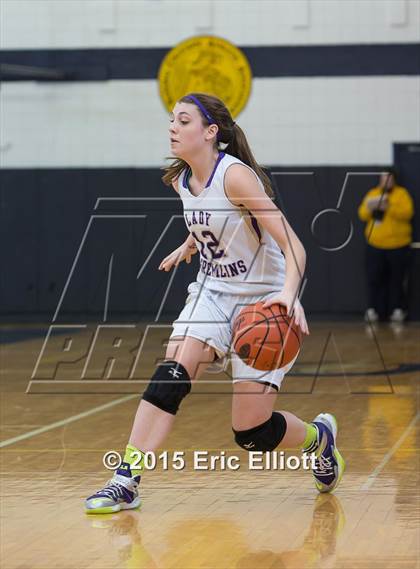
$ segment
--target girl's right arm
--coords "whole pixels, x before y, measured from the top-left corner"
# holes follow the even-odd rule
[[[185,260],[189,264],[191,261],[191,256],[197,252],[197,247],[194,238],[190,232],[186,239],[178,248],[173,251],[166,257],[162,261],[159,266],[159,270],[169,271],[173,265],[177,266],[181,261]],[[178,194],[177,180],[172,181],[172,186]]]
[[[178,266],[179,263],[185,260],[189,264],[191,261],[191,257],[197,252],[197,248],[193,237],[190,233],[187,238],[178,248],[173,251],[166,257],[162,261],[159,266],[159,270],[169,271],[173,265]]]

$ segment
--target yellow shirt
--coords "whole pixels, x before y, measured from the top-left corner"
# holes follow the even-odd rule
[[[414,213],[414,208],[413,201],[409,193],[404,187],[399,186],[395,186],[388,195],[388,208],[386,209],[382,220],[377,220],[373,219],[371,210],[367,207],[367,201],[372,198],[380,196],[383,191],[381,187],[372,188],[365,196],[361,204],[358,209],[359,218],[366,223],[365,232],[366,239],[371,246],[383,249],[394,249],[406,246],[412,242],[412,230],[411,219]]]

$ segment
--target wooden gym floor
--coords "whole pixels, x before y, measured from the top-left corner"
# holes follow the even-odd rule
[[[278,409],[287,409],[308,420],[325,410],[335,413],[339,424],[339,447],[347,462],[347,470],[340,486],[333,495],[318,495],[309,472],[278,470],[249,471],[246,456],[233,443],[230,424],[230,386],[227,373],[208,370],[182,407],[165,450],[185,452],[186,467],[182,471],[156,469],[142,476],[142,510],[99,516],[86,516],[83,510],[83,498],[101,487],[111,474],[101,465],[104,452],[124,449],[138,401],[142,386],[124,381],[73,381],[83,367],[80,359],[61,368],[62,380],[29,381],[44,341],[47,326],[2,326],[1,381],[1,564],[4,569],[90,568],[229,569],[301,569],[321,567],[343,569],[406,569],[419,567],[418,412],[418,383],[420,372],[420,323],[394,327],[384,323],[372,329],[361,323],[315,322],[292,372],[287,376],[278,399]],[[240,456],[240,470],[193,471],[192,460],[194,449]],[[163,351],[161,339],[156,341],[141,364],[146,375],[152,371],[156,356]],[[59,348],[64,339],[58,336],[53,339]],[[79,333],[78,340],[90,333],[88,329]]]

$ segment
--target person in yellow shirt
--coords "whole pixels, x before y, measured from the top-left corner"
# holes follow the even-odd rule
[[[365,257],[368,294],[368,307],[365,314],[365,321],[387,320],[389,315],[392,322],[403,322],[407,316],[404,294],[404,284],[411,255],[410,244],[412,240],[412,225],[411,221],[414,214],[414,208],[413,201],[407,189],[397,184],[395,169],[390,169],[385,173],[381,174],[378,186],[371,189],[365,196],[358,209],[359,218],[365,222],[366,252]]]

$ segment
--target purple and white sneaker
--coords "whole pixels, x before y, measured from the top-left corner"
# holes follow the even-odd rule
[[[140,480],[140,476],[133,477],[128,463],[122,463],[120,467],[115,473],[112,479],[108,481],[105,487],[86,499],[85,504],[85,510],[87,514],[100,514],[117,512],[121,510],[138,508],[141,504],[141,500],[138,493],[138,488]]]
[[[321,413],[311,422],[316,428],[318,433],[316,442],[304,451],[310,453],[314,452],[316,456],[313,472],[316,487],[321,493],[333,491],[339,483],[345,470],[345,461],[336,447],[337,425],[336,419],[333,415],[326,413]]]

